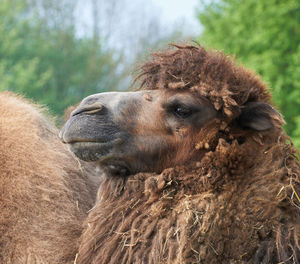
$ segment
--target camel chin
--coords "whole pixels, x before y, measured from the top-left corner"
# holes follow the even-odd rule
[[[89,162],[90,161],[98,161],[100,162],[109,158],[109,157],[113,157],[113,153],[112,153],[114,142],[73,142],[75,143],[70,143],[69,146],[70,150],[79,158],[82,160]]]
[[[104,171],[107,176],[121,176],[123,177],[128,175],[132,171],[129,165],[124,158],[120,156],[116,153],[114,153],[114,146],[118,144],[122,140],[114,140],[110,142],[77,142],[69,144],[70,151],[74,153],[78,158],[84,161],[91,162],[96,161],[101,167],[102,171]]]

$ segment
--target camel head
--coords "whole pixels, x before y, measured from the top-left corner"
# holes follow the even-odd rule
[[[71,151],[79,158],[86,161],[97,161],[109,175],[125,175],[140,172],[157,172],[169,167],[182,164],[192,159],[195,153],[195,146],[199,141],[199,135],[205,133],[207,127],[211,126],[216,127],[215,123],[222,118],[222,114],[216,110],[211,102],[205,97],[190,91],[180,90],[145,90],[133,92],[112,92],[95,94],[85,98],[71,114],[69,119],[60,132],[60,139],[69,145]],[[242,112],[237,121],[243,129],[248,128],[255,130],[266,130],[272,127],[272,122],[268,115],[275,111],[272,107],[265,103],[250,103]],[[201,153],[198,148],[197,152],[198,158]]]
[[[61,131],[60,136],[64,143],[68,143],[72,152],[81,159],[88,161],[98,161],[102,166],[115,174],[134,173],[144,171],[158,171],[168,166],[172,166],[182,147],[189,143],[191,134],[196,133],[206,123],[215,117],[217,113],[207,99],[195,96],[188,92],[177,93],[169,91],[156,91],[118,92],[101,93],[89,96],[83,100],[77,108],[71,113],[70,118]]]

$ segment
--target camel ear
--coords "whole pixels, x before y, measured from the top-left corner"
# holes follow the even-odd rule
[[[268,103],[260,102],[250,102],[245,104],[243,108],[241,109],[241,113],[237,120],[238,124],[243,128],[248,129],[252,129],[258,131],[262,131],[270,129],[276,126],[280,126],[285,123],[281,114]]]

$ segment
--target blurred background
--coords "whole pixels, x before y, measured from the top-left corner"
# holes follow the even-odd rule
[[[124,90],[129,89],[135,67],[152,51],[165,47],[171,42],[196,40],[204,46],[221,50],[236,57],[236,61],[257,72],[272,90],[274,102],[283,114],[287,123],[285,129],[299,148],[300,146],[300,0],[294,0],[167,0],[0,0],[0,91],[8,90],[16,92],[47,106],[53,115],[60,117],[68,106],[76,103],[89,94],[112,90]]]

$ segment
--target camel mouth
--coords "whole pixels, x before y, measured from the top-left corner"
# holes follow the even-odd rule
[[[130,174],[130,167],[123,157],[116,154],[114,148],[123,141],[120,139],[116,139],[108,142],[92,141],[75,141],[67,143],[70,150],[72,152],[80,159],[87,162],[98,162],[101,168],[107,172],[107,175],[116,176],[126,176]]]
[[[75,141],[73,142],[67,143],[70,150],[72,152],[80,159],[84,161],[90,162],[91,161],[96,161],[101,160],[101,159],[108,151],[108,147],[106,143],[96,142],[89,142],[85,141],[79,142],[80,141]]]
[[[87,162],[92,161],[100,161],[110,154],[111,154],[115,141],[111,142],[91,141],[73,141],[68,143],[67,143],[71,151],[80,159]]]

